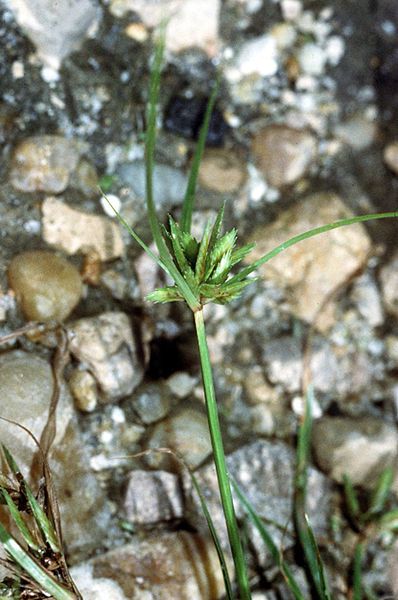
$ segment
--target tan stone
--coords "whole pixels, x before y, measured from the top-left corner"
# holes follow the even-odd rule
[[[383,153],[383,157],[386,164],[397,176],[398,174],[398,142],[396,141],[387,145]]]
[[[120,226],[105,216],[91,215],[75,209],[54,197],[47,197],[42,204],[42,216],[43,238],[47,243],[61,249],[69,255],[80,253],[86,254],[90,251],[94,250],[102,261],[111,260],[123,256],[124,252],[124,244]]]
[[[61,321],[67,318],[79,301],[82,293],[82,283],[80,275],[77,269],[65,259],[51,252],[43,251],[27,251],[15,256],[10,264],[8,272],[10,285],[14,291],[26,318],[30,320],[44,321],[57,320]]]
[[[234,153],[224,149],[208,149],[205,153],[202,159],[199,172],[199,180],[201,185],[216,192],[223,193],[232,193],[238,191],[244,183],[247,175],[245,167],[245,162]]]
[[[252,151],[255,163],[270,185],[277,188],[293,184],[305,175],[316,157],[316,142],[314,136],[307,131],[295,129],[284,125],[276,124],[263,128],[255,134],[252,144]]]
[[[383,300],[388,312],[398,318],[398,252],[396,252],[388,263],[382,268],[380,277],[381,279]]]
[[[363,225],[356,224],[351,226],[339,228],[301,242],[282,252],[258,269],[261,275],[273,281],[286,290],[292,313],[308,322],[312,322],[323,303],[331,293],[365,266],[371,246],[370,240]],[[269,225],[261,226],[254,231],[249,241],[256,241],[257,245],[250,255],[250,262],[256,260],[277,246],[292,237],[308,230],[352,215],[339,197],[331,193],[319,193],[297,202],[294,206],[283,212],[277,220]],[[323,314],[317,322],[319,329],[325,329],[333,323],[332,317],[333,313],[330,311]]]

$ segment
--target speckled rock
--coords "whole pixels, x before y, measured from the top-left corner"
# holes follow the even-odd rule
[[[108,312],[95,317],[80,319],[69,326],[68,330],[70,350],[79,361],[88,367],[95,377],[103,393],[102,400],[107,401],[114,401],[130,394],[139,384],[143,377],[143,367],[140,361],[137,343],[132,332],[132,327],[127,315],[121,312]]]
[[[82,283],[80,275],[77,269],[65,259],[51,252],[43,251],[27,251],[17,255],[12,259],[8,271],[9,282],[16,295],[25,316],[29,320],[45,321],[56,320],[65,320],[70,314],[78,303],[82,293]]]
[[[13,351],[0,355],[0,385],[1,393],[0,402],[1,406],[0,411],[1,416],[15,421],[28,428],[39,439],[46,422],[53,389],[53,379],[51,365],[46,361],[38,356],[20,351]],[[2,443],[8,447],[26,474],[26,468],[30,466],[35,448],[31,439],[22,429],[0,420],[0,436]],[[64,435],[69,422],[73,414],[72,400],[65,385],[63,386],[57,413],[57,435],[54,443],[58,444]]]
[[[385,306],[388,312],[398,318],[398,252],[396,252],[386,265],[382,268],[380,276],[382,287],[382,293]]]
[[[211,444],[209,435],[206,415],[202,412],[194,408],[188,407],[181,408],[164,420],[155,425],[149,436],[147,443],[147,448],[156,448],[163,447],[170,448],[182,455],[189,465],[194,468],[203,462],[211,453]],[[146,460],[149,465],[154,468],[171,468],[173,464],[173,460],[169,457],[154,452],[147,456]]]
[[[93,567],[93,577],[112,579],[119,585],[129,600],[165,600],[185,598],[192,600],[216,600],[224,596],[225,589],[215,549],[212,541],[199,535],[187,532],[161,533],[141,539],[136,536],[131,543],[94,558],[90,563]],[[227,567],[231,568],[231,561],[227,558]]]
[[[214,56],[218,48],[219,43],[218,36],[220,0],[164,0],[160,3],[156,0],[111,0],[110,10],[117,16],[121,16],[130,10],[137,12],[146,26],[151,28],[159,26],[163,19],[167,19],[166,42],[166,48],[172,52],[179,52],[187,48],[198,47],[202,49],[210,56]]]
[[[257,132],[252,140],[252,151],[255,163],[270,185],[277,188],[293,184],[305,175],[316,157],[316,142],[314,136],[309,131],[294,129],[284,125],[270,125]]]
[[[95,251],[101,261],[106,261],[121,257],[124,253],[124,245],[120,226],[106,217],[88,214],[70,207],[60,200],[54,197],[47,197],[42,204],[42,232],[43,238],[48,244],[60,249],[70,255],[81,253],[86,254],[90,251]]]
[[[223,149],[209,149],[204,153],[199,170],[199,181],[201,185],[213,191],[220,193],[232,193],[237,191],[241,188],[245,181],[247,176],[244,160],[231,151]]]
[[[178,478],[176,475],[163,471],[151,471],[135,470],[129,473],[127,480],[127,486],[124,500],[123,507],[126,518],[134,524],[152,524],[175,519],[181,519],[183,516],[183,500]]]
[[[21,141],[15,149],[11,161],[10,180],[15,189],[25,192],[34,192],[41,191],[51,193],[60,193],[64,191],[69,183],[71,175],[77,166],[81,152],[83,148],[81,142],[56,135],[41,135],[31,137]]]
[[[365,265],[371,246],[369,237],[361,223],[348,227],[343,227],[299,243],[280,254],[259,269],[261,275],[287,290],[292,313],[305,321],[312,322],[328,296],[344,282]],[[312,228],[350,216],[350,212],[338,196],[331,193],[318,193],[298,202],[292,207],[284,212],[274,223],[254,229],[249,241],[256,241],[257,245],[250,255],[250,261],[255,260],[279,244],[298,234],[302,233]],[[317,319],[317,326],[321,329],[326,329],[333,323],[334,317],[333,303],[329,303],[327,307]]]
[[[383,157],[386,164],[394,173],[396,175],[398,175],[398,142],[394,141],[386,146],[383,152]]]
[[[293,545],[292,506],[295,457],[294,451],[284,443],[264,440],[258,440],[243,446],[227,457],[228,470],[248,497],[260,517],[266,519],[268,523],[277,523],[281,528],[270,526],[270,530],[277,545],[282,544],[285,549]],[[314,531],[318,534],[326,532],[328,527],[328,513],[331,503],[331,487],[326,477],[314,468],[310,467],[308,471],[308,500],[307,509]],[[227,535],[222,511],[219,501],[217,481],[214,465],[210,464],[200,468],[195,474],[201,488],[205,493],[209,510],[224,547],[228,547]],[[263,566],[270,566],[272,561],[257,530],[248,520],[249,538],[255,550],[259,563]],[[184,474],[184,485],[188,495],[187,500],[192,510],[196,507],[196,518],[191,512],[191,517],[199,529],[206,526],[203,522],[200,505],[188,476]],[[244,518],[244,512],[239,502],[235,502],[238,518]]]
[[[313,446],[315,457],[320,467],[336,481],[341,482],[344,473],[348,474],[354,484],[360,485],[371,488],[384,468],[393,463],[397,456],[398,448],[398,438],[396,428],[380,419],[370,416],[352,419],[348,417],[325,417],[314,422],[313,435]]]

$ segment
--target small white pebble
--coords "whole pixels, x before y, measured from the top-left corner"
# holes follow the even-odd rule
[[[342,37],[336,35],[332,36],[327,40],[325,50],[328,62],[333,66],[336,66],[340,61],[345,51],[345,43]]]
[[[100,200],[102,208],[107,215],[111,217],[116,218],[115,211],[120,212],[121,206],[121,201],[119,197],[113,194],[106,194],[106,197],[102,196]]]
[[[44,81],[48,83],[53,83],[59,80],[60,76],[59,72],[55,69],[48,66],[44,66],[41,70],[41,76]]]
[[[13,62],[12,67],[12,74],[14,79],[19,79],[23,78],[25,73],[24,68],[24,64],[20,61],[17,60]]]
[[[111,416],[112,420],[115,424],[121,424],[125,423],[126,420],[124,411],[123,411],[120,407],[116,406],[112,408]]]
[[[105,444],[109,444],[112,441],[113,437],[113,433],[109,430],[105,430],[100,433],[99,438],[100,441]]]
[[[299,0],[281,0],[281,9],[283,17],[286,20],[293,21],[297,19],[301,15],[302,9],[302,2]]]

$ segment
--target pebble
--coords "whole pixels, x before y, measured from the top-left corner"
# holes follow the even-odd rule
[[[0,412],[1,416],[15,421],[30,430],[38,439],[46,423],[53,390],[53,378],[51,366],[48,362],[38,356],[20,351],[13,351],[0,355]],[[0,436],[2,443],[6,445],[25,474],[31,463],[35,448],[32,441],[25,431],[0,419]],[[57,414],[57,433],[54,444],[60,443],[73,414],[72,402],[65,385],[63,384]]]
[[[277,188],[293,184],[304,176],[316,158],[316,141],[313,135],[307,131],[277,124],[264,127],[254,135],[252,143],[252,150],[254,162],[270,185]]]
[[[191,376],[185,372],[175,372],[167,379],[166,383],[171,392],[176,398],[181,399],[188,397],[192,393],[197,382],[196,378]]]
[[[82,283],[80,275],[77,269],[65,259],[51,252],[45,251],[27,251],[15,256],[10,263],[8,271],[9,282],[21,306],[23,312],[27,320],[47,321],[54,320],[62,321],[67,318],[79,302],[82,292]]]
[[[165,44],[167,50],[176,53],[189,48],[196,47],[205,51],[210,57],[214,57],[219,47],[219,26],[220,0],[163,0],[159,4],[159,0],[111,0],[110,9],[114,15],[120,17],[130,11],[136,12],[147,28],[154,28],[159,27],[162,21],[167,20]]]
[[[386,265],[382,269],[380,275],[382,294],[383,299],[387,312],[398,318],[398,252],[395,253]]]
[[[50,245],[62,250],[67,254],[72,255],[80,253],[87,254],[94,251],[102,262],[122,257],[124,253],[124,244],[120,225],[103,216],[93,215],[74,209],[55,197],[47,197],[42,203],[42,231],[43,239]]]
[[[352,298],[356,304],[360,314],[367,322],[372,327],[377,327],[383,324],[384,320],[384,313],[379,290],[374,280],[369,273],[365,273],[357,278],[354,283],[351,295]]]
[[[163,447],[170,448],[183,456],[183,457],[191,468],[195,468],[203,462],[211,453],[212,449],[209,435],[206,415],[202,412],[192,407],[186,406],[178,410],[164,420],[155,425],[148,438],[146,448],[156,448]],[[162,469],[171,468],[175,462],[171,457],[155,452],[146,457],[146,462],[153,468]]]
[[[128,545],[122,545],[108,553],[98,555],[79,567],[87,569],[91,565],[94,573],[94,585],[97,579],[110,579],[122,589],[125,597],[131,600],[167,600],[174,599],[205,600],[218,600],[224,597],[225,589],[222,575],[213,542],[207,537],[186,531],[149,534],[143,539],[136,535]],[[227,568],[231,570],[231,560],[226,556]]]
[[[387,145],[383,152],[384,161],[388,167],[392,170],[395,175],[398,175],[398,142],[394,141]]]
[[[327,55],[324,49],[323,49],[318,45],[314,43],[307,43],[299,50],[297,57],[301,69],[305,74],[316,77],[319,77],[323,74],[327,60]]]
[[[188,97],[181,95],[176,95],[171,97],[165,111],[164,124],[165,129],[177,135],[190,139],[197,140],[200,132],[209,98],[202,96],[196,96]],[[210,119],[206,142],[207,146],[212,146],[217,147],[223,145],[225,135],[228,130],[228,126],[223,114],[216,106],[213,110]]]
[[[28,36],[35,46],[40,60],[48,67],[54,70],[58,70],[63,59],[71,52],[79,48],[83,42],[89,30],[93,28],[98,21],[100,14],[99,7],[89,0],[57,0],[56,4],[51,0],[8,0],[7,5],[13,12],[17,22]]]
[[[96,409],[98,402],[98,393],[96,381],[93,375],[88,370],[75,369],[72,373],[69,382],[70,389],[75,400],[76,407],[83,412],[91,412]]]
[[[169,389],[164,383],[152,382],[154,383],[146,383],[138,388],[130,400],[130,404],[143,424],[152,424],[164,418],[168,413],[171,407],[172,399]]]
[[[335,128],[335,135],[354,149],[360,151],[369,147],[375,141],[377,134],[377,126],[374,119],[366,118],[364,114],[359,113],[340,123]],[[397,169],[398,167],[398,151],[397,153]]]
[[[219,193],[232,193],[236,192],[242,187],[245,182],[247,175],[243,159],[238,157],[234,152],[223,149],[209,149],[204,153],[199,170],[199,181],[202,186]]]
[[[276,74],[278,70],[278,52],[276,40],[272,35],[264,35],[244,43],[235,61],[235,66],[242,76],[257,74],[262,77],[270,77]]]
[[[145,525],[158,523],[182,518],[184,505],[178,477],[174,474],[163,471],[152,471],[134,470],[129,473],[127,477],[127,486],[123,503],[123,507],[126,518],[131,522],[138,525]]]
[[[63,192],[69,184],[71,176],[77,166],[83,148],[82,144],[72,139],[68,139],[58,135],[40,135],[24,139],[18,144],[13,153],[12,157],[9,177],[14,188],[23,192],[44,192],[57,194]]]
[[[363,225],[356,224],[352,226],[339,228],[304,241],[281,253],[259,269],[260,275],[289,291],[288,298],[292,313],[307,322],[313,321],[326,298],[337,288],[365,266],[371,246],[370,240]],[[326,192],[321,192],[301,200],[285,211],[270,225],[261,226],[254,230],[248,241],[256,241],[257,245],[250,255],[250,262],[256,260],[279,244],[312,228],[350,216],[350,212],[338,195]],[[334,323],[334,306],[331,301],[317,318],[317,328],[326,329]]]
[[[132,393],[142,380],[143,376],[143,367],[140,361],[137,343],[133,336],[131,323],[127,315],[121,312],[104,312],[100,316],[84,318],[74,322],[68,327],[69,347],[73,355],[84,365],[88,366],[103,393],[102,400],[109,402],[117,400]]]
[[[398,438],[396,428],[380,419],[370,416],[352,418],[346,416],[342,417],[324,417],[314,422],[312,442],[315,458],[321,469],[337,482],[341,483],[344,473],[350,477],[353,483],[371,489],[375,483],[382,470],[393,463],[397,457],[398,447]]]

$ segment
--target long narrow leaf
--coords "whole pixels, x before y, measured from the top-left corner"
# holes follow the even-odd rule
[[[7,531],[0,522],[0,541],[3,545],[7,553],[13,558],[16,563],[30,575],[39,586],[57,600],[76,600],[76,596],[61,585],[44,569],[32,558],[28,554],[19,544]]]
[[[33,494],[27,483],[24,480],[23,484],[23,488],[36,522],[42,532],[46,541],[55,553],[61,553],[62,549],[60,548],[54,528],[52,524],[36,499]]]
[[[393,469],[390,465],[383,470],[379,478],[373,493],[368,511],[364,514],[364,520],[369,520],[370,518],[382,513],[390,492],[394,477],[394,473]]]
[[[394,218],[398,217],[398,211],[392,212],[382,213],[362,215],[351,218],[344,219],[322,226],[312,229],[291,238],[279,245],[243,269],[230,280],[233,281],[240,281],[246,277],[260,266],[266,263],[283,251],[300,242],[320,234],[325,233],[334,229],[359,223],[374,220],[389,218]]]
[[[145,153],[146,175],[146,197],[148,218],[154,240],[158,249],[160,260],[166,268],[183,295],[187,303],[192,310],[196,310],[200,308],[200,302],[174,264],[162,235],[161,228],[156,213],[153,195],[154,154],[156,139],[157,109],[157,105],[159,97],[160,79],[163,58],[165,39],[164,30],[163,26],[157,43],[153,65],[151,72],[149,97],[147,109],[147,127]]]
[[[362,543],[358,543],[355,548],[354,556],[353,573],[353,600],[363,600],[362,574],[362,564],[364,548]]]
[[[245,509],[251,521],[258,531],[265,544],[266,545],[275,564],[279,566],[289,588],[293,594],[296,600],[306,600],[305,596],[303,595],[297,582],[291,570],[288,565],[284,560],[281,553],[268,532],[263,522],[246,496],[237,484],[236,481],[231,478],[230,479],[234,490],[239,500]]]
[[[361,510],[357,494],[350,478],[347,474],[343,474],[343,482],[346,502],[349,514],[349,515],[355,524],[359,520]]]
[[[41,549],[39,544],[34,539],[29,530],[20,512],[7,491],[2,487],[1,492],[5,500],[11,515],[21,534],[28,546],[37,552]]]
[[[218,79],[214,86],[208,102],[195,151],[190,172],[186,191],[184,199],[181,220],[181,227],[183,231],[190,232],[191,226],[197,180],[201,161],[205,147],[210,121],[216,98],[218,93],[219,84]]]

